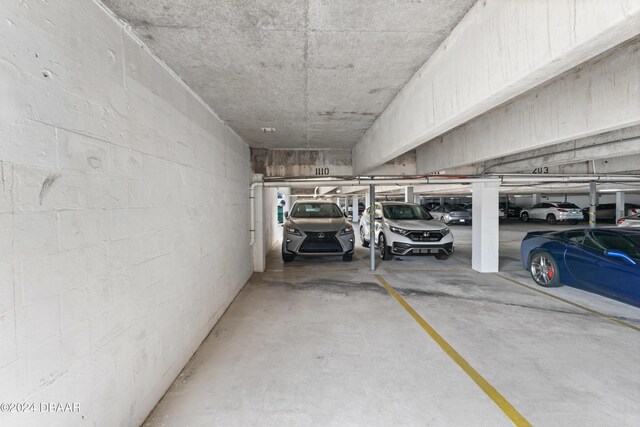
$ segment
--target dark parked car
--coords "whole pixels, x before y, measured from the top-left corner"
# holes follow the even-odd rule
[[[553,287],[563,284],[605,296],[640,308],[640,229],[614,228],[576,229],[558,232],[530,232],[524,238],[521,244],[521,260],[523,267],[529,271],[534,281],[540,286]]]
[[[361,216],[365,209],[366,208],[364,203],[360,202],[358,204],[358,215]]]
[[[596,220],[605,220],[615,221],[616,215],[616,203],[608,203],[596,206]],[[640,213],[640,205],[627,203],[625,205],[625,215],[622,216],[628,216]],[[582,211],[584,220],[588,220],[589,211],[589,207],[582,208]]]
[[[500,221],[504,221],[507,217],[503,206],[499,206],[499,212],[498,216]],[[467,203],[467,204],[460,205],[472,215],[472,203]]]
[[[514,204],[510,203],[509,202],[508,209],[507,208],[506,203],[502,202],[500,203],[499,204],[500,208],[504,210],[506,209],[507,211],[507,218],[520,218],[520,214],[522,210],[522,208]]]
[[[421,203],[421,206],[429,212],[434,209],[440,206],[440,203],[438,202],[424,202],[426,203]]]

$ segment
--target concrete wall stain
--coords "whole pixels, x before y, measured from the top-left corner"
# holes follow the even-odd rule
[[[39,195],[39,204],[42,205],[42,202],[49,192],[51,188],[55,182],[60,176],[59,174],[50,174],[45,180],[42,185]]]

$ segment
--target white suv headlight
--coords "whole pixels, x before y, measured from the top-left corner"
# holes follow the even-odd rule
[[[447,228],[445,228],[439,231],[443,234],[441,235],[445,236],[448,235],[450,232],[451,231]]]
[[[409,233],[409,230],[407,230],[397,227],[393,226],[389,226],[390,231],[398,234],[405,235]]]

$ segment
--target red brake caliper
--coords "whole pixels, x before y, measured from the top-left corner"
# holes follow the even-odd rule
[[[552,280],[554,275],[554,271],[552,266],[548,267],[548,276],[550,280]]]

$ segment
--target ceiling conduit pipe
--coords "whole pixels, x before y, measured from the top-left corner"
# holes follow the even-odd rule
[[[433,184],[467,184],[475,182],[492,182],[499,181],[503,183],[534,182],[582,182],[587,183],[592,181],[601,182],[640,182],[640,176],[634,175],[576,175],[568,176],[564,175],[514,174],[498,174],[494,175],[484,175],[450,178],[442,178],[437,175],[420,178],[365,178],[326,180],[298,179],[275,180],[262,183],[266,187],[317,187],[319,182],[333,186],[367,186],[372,184],[379,185],[395,185],[399,186]]]

